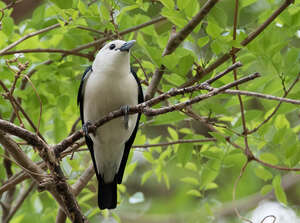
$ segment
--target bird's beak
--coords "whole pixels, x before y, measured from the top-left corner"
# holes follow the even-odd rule
[[[123,44],[119,49],[121,51],[128,51],[129,53],[130,48],[135,44],[136,40],[133,40],[129,41]]]

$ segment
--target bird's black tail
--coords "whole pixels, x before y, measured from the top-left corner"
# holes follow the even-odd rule
[[[98,182],[98,205],[100,209],[112,209],[116,208],[117,204],[117,181],[116,176],[113,181],[114,182],[106,183],[105,183],[101,176]]]

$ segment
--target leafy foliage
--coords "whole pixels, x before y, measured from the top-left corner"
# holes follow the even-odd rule
[[[103,38],[109,39],[119,36],[126,40],[137,39],[137,45],[133,50],[132,64],[140,79],[148,83],[142,87],[145,93],[156,69],[164,65],[164,73],[158,88],[163,92],[179,87],[218,59],[233,48],[242,48],[236,55],[243,65],[237,72],[239,78],[258,71],[262,76],[239,87],[244,90],[293,99],[300,99],[299,82],[295,83],[300,71],[300,4],[296,3],[288,7],[256,38],[244,47],[241,42],[258,27],[281,5],[281,1],[240,0],[239,19],[236,40],[233,40],[234,3],[228,0],[219,1],[184,41],[172,54],[161,57],[169,41],[173,25],[179,32],[198,12],[206,1],[182,0],[139,1],[128,0],[87,2],[82,0],[53,0],[44,2],[35,9],[31,17],[15,25],[11,15],[12,9],[5,10],[1,21],[0,50],[31,33],[58,24],[56,28],[32,36],[1,55],[0,62],[0,79],[10,90],[16,78],[5,62],[17,57],[20,63],[30,62],[25,74],[33,74],[30,78],[42,102],[42,116],[40,117],[40,101],[30,84],[23,90],[21,78],[16,84],[14,96],[20,98],[24,109],[35,124],[40,121],[40,131],[49,144],[56,144],[67,137],[79,115],[76,103],[76,97],[81,75],[103,43],[99,42],[88,48],[84,45]],[[248,158],[236,145],[245,150],[243,131],[243,121],[237,96],[225,94],[220,94],[180,110],[152,117],[142,116],[142,123],[135,142],[138,148],[132,149],[125,175],[125,181],[118,189],[120,205],[116,212],[98,211],[95,179],[91,180],[78,196],[77,200],[85,216],[93,223],[106,218],[119,222],[132,222],[151,221],[151,215],[156,214],[171,220],[183,217],[185,222],[212,222],[222,208],[232,201],[232,193],[235,181]],[[299,187],[287,192],[282,186],[287,172],[279,171],[276,167],[298,168],[300,163],[300,149],[299,134],[300,130],[299,105],[283,103],[276,109],[279,102],[252,97],[242,96],[247,130],[252,133],[247,136],[250,151],[262,162],[250,161],[236,189],[237,199],[254,196],[258,193],[265,195],[273,190],[278,201],[299,208]],[[35,189],[28,197],[10,222],[54,222],[57,214],[57,204],[49,192],[38,193]],[[74,184],[91,162],[87,151],[75,153],[62,159],[61,166],[69,184]],[[183,102],[207,92],[196,91],[190,94],[173,97],[154,106],[158,108]],[[8,100],[0,96],[0,117],[9,121],[14,110]],[[233,64],[228,60],[199,80],[203,82]],[[121,32],[161,16],[167,18],[158,22],[126,33]],[[211,85],[216,88],[233,81],[233,77],[230,73]],[[26,144],[23,149],[31,160],[37,162],[42,159]],[[35,52],[25,53],[24,49],[60,49],[66,52]],[[30,186],[32,180],[27,180],[16,186],[16,194]],[[0,178],[3,183],[7,177],[5,169],[0,167]],[[14,174],[22,170],[13,163],[12,169]],[[232,209],[230,222],[238,222]],[[25,127],[34,132],[27,121],[22,117]],[[162,143],[166,144],[145,148],[140,146]],[[194,140],[194,143],[183,143],[184,140]],[[274,115],[265,123],[263,122],[275,111]],[[11,68],[16,69],[17,63],[11,63]],[[215,141],[202,142],[207,137]],[[5,8],[5,4],[0,1],[0,8]],[[4,155],[4,147],[0,147],[1,154]],[[19,119],[15,119],[15,124],[20,125]],[[294,82],[295,86],[287,93]],[[250,131],[259,126],[256,132]],[[20,53],[8,53],[16,50]]]

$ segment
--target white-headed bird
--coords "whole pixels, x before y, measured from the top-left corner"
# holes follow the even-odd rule
[[[128,107],[136,105],[144,101],[142,89],[138,78],[135,72],[130,68],[130,50],[136,40],[126,42],[122,40],[114,40],[103,47],[98,53],[92,65],[84,72],[79,89],[77,101],[80,107],[80,115],[85,135],[85,139],[91,155],[98,182],[98,204],[100,209],[111,209],[116,208],[117,202],[117,184],[121,184],[129,153],[137,132],[138,127],[141,114],[127,115]],[[95,122],[107,115],[110,112],[122,108],[125,115],[110,121],[101,126],[93,133],[87,133],[88,126],[91,122]]]

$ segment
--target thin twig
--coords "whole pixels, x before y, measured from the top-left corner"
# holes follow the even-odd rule
[[[119,35],[123,35],[136,31],[145,27],[162,21],[167,19],[166,18],[161,16],[159,17],[144,23],[127,29],[122,31],[120,31]],[[87,48],[100,45],[107,41],[111,39],[116,38],[116,36],[115,35],[111,35],[106,37],[101,38],[89,43],[85,44],[82,45],[74,49],[72,50],[76,52],[77,52]]]
[[[285,0],[283,4],[262,24],[255,30],[248,35],[240,44],[243,46],[247,45],[259,35],[262,31],[266,29],[268,25],[276,19],[288,6],[294,2],[294,0]],[[206,75],[210,73],[229,59],[230,59],[232,54],[230,53],[236,53],[240,51],[242,49],[238,48],[234,48],[234,51],[231,50],[231,51],[225,54],[209,66],[207,68],[203,69],[203,71],[198,73],[197,75],[190,79],[185,83],[180,86],[184,87],[192,85],[198,81]]]
[[[30,84],[34,91],[39,101],[40,106],[40,110],[38,122],[36,130],[36,134],[39,134],[40,122],[42,115],[42,101],[37,91],[37,90],[34,85],[30,79],[27,75],[23,75],[23,77],[25,77]]]
[[[0,196],[6,191],[11,189],[12,188],[16,185],[20,183],[29,178],[30,178],[30,175],[29,175],[23,170],[14,175],[5,182],[4,182],[0,188]],[[37,166],[44,170],[46,170],[46,166],[44,162],[43,161],[41,162],[36,163]]]
[[[22,1],[23,0],[14,0],[16,1],[11,1],[7,6],[1,9],[0,10],[1,14],[0,21],[0,23],[3,18],[5,14],[4,11],[11,8],[16,4]]]
[[[281,100],[277,105],[271,114],[263,121],[256,127],[247,133],[250,134],[251,134],[255,132],[266,123],[273,117],[280,107],[283,101]],[[285,91],[284,96],[283,94],[283,98],[286,98],[289,93],[293,88],[299,80],[300,78],[300,72],[297,77],[293,82],[290,87],[286,90]]]
[[[239,90],[225,90],[222,94],[241,95],[256,97],[264,99],[277,101],[294,104],[299,105],[300,105],[300,100],[291,99],[280,97],[275,96],[266,94],[258,93],[259,92],[254,92]]]
[[[142,70],[145,77],[145,79],[148,83],[149,79],[149,78],[143,66],[142,65],[140,60],[132,53],[131,54],[135,60],[139,65]]]
[[[45,48],[47,49],[38,48],[36,49],[26,49],[11,51],[5,52],[1,54],[0,55],[9,55],[19,53],[61,53],[67,55],[74,55],[82,57],[89,59],[91,59],[91,55],[87,54],[80,53],[74,50],[69,50],[57,49]]]
[[[113,25],[115,34],[118,39],[121,39],[121,34],[120,36],[118,26],[115,22],[114,13],[114,9],[111,9],[110,12],[110,21],[112,24]]]
[[[284,171],[300,171],[300,168],[293,168],[281,166],[279,166],[267,163],[255,157],[253,157],[254,160],[259,163],[267,167]]]
[[[190,20],[188,24],[177,33],[171,36],[163,52],[162,56],[168,55],[174,52],[176,49],[187,37],[197,26],[210,11],[218,1],[219,0],[208,0],[203,6],[197,14]],[[145,95],[146,100],[147,100],[151,99],[154,95],[157,89],[157,87],[161,80],[164,72],[164,66],[162,65],[158,70],[157,68],[147,89],[146,96]]]
[[[73,134],[76,130],[77,126],[81,119],[80,118],[79,116],[73,124],[70,131],[69,135]]]
[[[240,107],[241,118],[242,122],[244,139],[245,147],[245,151],[244,151],[247,156],[247,159],[251,161],[252,158],[253,160],[253,155],[249,147],[248,142],[248,130],[246,124],[246,120],[245,116],[244,107],[241,95],[237,95]],[[234,16],[233,35],[233,41],[237,40],[236,39],[236,35],[238,19],[238,15],[239,9],[238,10],[239,2],[238,0],[235,0],[235,11]],[[236,48],[232,47],[232,63],[234,64],[236,61],[236,56],[234,52]],[[234,78],[235,82],[237,79],[237,69],[233,70]],[[237,85],[235,86],[236,90],[239,90],[239,86]]]
[[[98,30],[83,26],[77,26],[78,29],[86,30],[92,32],[94,32],[98,34],[104,35],[104,32],[98,31]]]
[[[248,160],[247,160],[241,169],[241,170],[238,177],[237,178],[234,184],[233,193],[232,192],[232,197],[233,203],[236,199],[236,194],[237,186],[240,180],[244,173],[246,168],[250,161]],[[240,215],[239,211],[237,207],[234,207],[234,210],[237,216],[241,219],[250,223],[254,223],[252,221]]]
[[[218,94],[230,88],[254,79],[260,76],[258,72],[254,74],[250,75],[233,82],[225,85],[212,91],[211,91],[207,94],[200,95],[193,98],[184,102],[178,103],[177,104],[162,108],[154,109],[149,108],[145,109],[144,107],[143,112],[143,113],[148,116],[154,116],[177,110],[180,110],[188,106],[206,99]],[[190,88],[182,88],[186,90]],[[182,91],[186,93],[188,92],[184,91]]]
[[[85,44],[71,50],[53,49],[27,49],[12,51],[8,51],[7,53],[6,49],[1,50],[0,56],[1,55],[9,55],[17,53],[61,53],[65,55],[74,55],[86,58],[92,61],[93,57],[93,56],[89,54],[86,54],[80,53],[77,51],[99,45],[103,43],[108,40],[117,37],[114,35],[109,35],[111,36],[101,38],[92,42]],[[144,23],[127,29],[120,32],[120,36],[133,32],[150,25],[157,23],[161,21],[166,20],[166,18],[161,16],[162,17],[159,17]],[[37,31],[33,34],[37,35],[41,33],[42,32],[46,32],[49,27],[48,27],[41,31]],[[20,42],[16,43],[15,42],[13,47],[26,39],[27,39],[33,35],[29,36],[24,39],[20,38]],[[59,24],[55,24],[54,27],[58,26],[59,28]]]
[[[16,201],[16,204],[15,205],[11,210],[9,214],[5,220],[4,223],[8,223],[20,207],[23,203],[26,198],[35,187],[36,183],[34,182],[32,182],[28,188],[28,189],[23,191],[19,196]]]
[[[137,145],[132,146],[132,148],[143,148],[154,147],[167,146],[176,144],[193,143],[197,143],[212,142],[216,142],[216,139],[212,138],[208,138],[204,139],[183,139],[175,141],[168,142],[164,142],[155,144],[151,144]]]
[[[12,160],[9,156],[2,154],[0,154],[0,156],[14,163],[27,173],[31,175],[38,175],[42,177],[48,177],[51,175],[37,173],[32,171],[29,169],[28,169],[17,161],[18,160]]]
[[[14,112],[16,115],[20,123],[21,127],[25,127],[25,125],[24,125],[22,120],[19,114],[16,103],[15,104],[14,98],[10,93],[9,89],[6,87],[2,80],[0,80],[0,84],[3,89],[6,93],[7,94],[3,96],[10,101]]]
[[[6,47],[4,49],[0,50],[0,55],[4,55],[4,53],[16,46],[27,39],[40,34],[46,32],[47,32],[56,28],[60,27],[61,25],[62,24],[59,23],[55,24],[51,26],[49,26],[40,30],[30,33],[22,37],[16,41],[12,43]]]
[[[39,133],[37,128],[29,116],[25,111],[23,108],[15,98],[11,95],[9,96],[11,97],[9,97],[11,101],[12,106],[16,106],[15,111],[18,117],[18,112],[16,111],[20,110],[23,115],[26,119],[32,128],[36,131],[38,136],[45,142],[46,142],[46,141],[43,136]],[[0,84],[5,91],[9,94],[9,91],[1,80],[0,79]],[[22,124],[22,121],[21,122]]]

